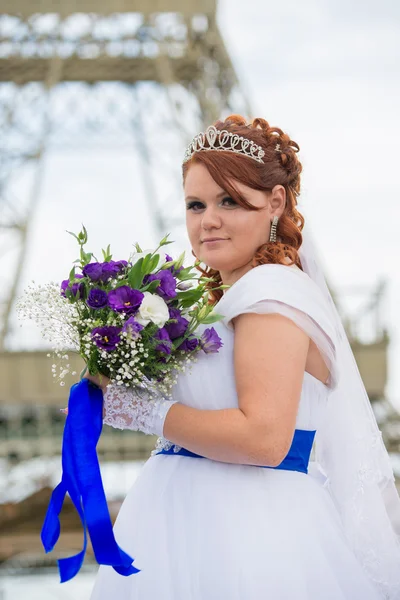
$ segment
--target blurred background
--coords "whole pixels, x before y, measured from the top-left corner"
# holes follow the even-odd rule
[[[32,280],[39,283],[66,279],[79,248],[66,230],[78,232],[83,222],[90,234],[87,249],[97,254],[110,243],[115,259],[126,258],[137,240],[143,248],[152,248],[167,231],[174,242],[167,251],[175,255],[186,249],[187,265],[193,260],[186,235],[181,166],[184,151],[193,136],[215,120],[236,112],[249,117],[261,116],[288,133],[299,145],[304,171],[300,209],[308,221],[326,270],[326,276],[344,321],[370,399],[397,474],[400,478],[400,253],[398,180],[400,121],[398,115],[400,84],[400,5],[397,1],[294,0],[278,3],[265,0],[204,0],[200,2],[172,0],[0,0],[0,527],[0,600],[89,598],[96,568],[90,552],[81,573],[72,581],[60,586],[54,559],[80,551],[82,542],[80,526],[68,501],[63,509],[61,538],[55,552],[45,555],[38,537],[51,490],[59,480],[61,439],[64,420],[58,409],[67,404],[68,384],[62,388],[52,379],[50,352],[34,325],[18,322],[14,302]],[[99,447],[105,488],[113,517],[154,445],[156,438],[105,428]],[[80,372],[81,362],[71,355],[71,366]]]

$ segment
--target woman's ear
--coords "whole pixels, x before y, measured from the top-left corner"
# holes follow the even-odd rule
[[[270,200],[271,213],[274,217],[275,215],[279,217],[283,214],[286,204],[286,191],[283,185],[276,185],[272,190]]]

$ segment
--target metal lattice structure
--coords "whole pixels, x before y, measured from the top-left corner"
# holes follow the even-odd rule
[[[0,426],[8,432],[0,449],[1,456],[23,460],[30,453],[43,454],[44,449],[51,455],[60,424],[54,413],[61,400],[55,391],[40,409],[47,383],[46,367],[39,352],[34,358],[37,381],[23,397],[10,397],[14,389],[13,380],[33,360],[29,353],[21,357],[6,352],[11,326],[11,311],[19,285],[29,244],[30,227],[41,195],[41,184],[45,169],[44,155],[48,149],[106,143],[130,147],[142,161],[140,172],[152,221],[160,236],[173,229],[176,241],[184,229],[177,199],[181,190],[180,158],[193,133],[228,113],[236,112],[250,117],[251,111],[217,25],[216,15],[217,1],[149,0],[1,0],[0,26],[0,264],[6,261],[7,267],[0,270],[0,370],[4,382],[9,381],[9,390],[0,395]],[[372,401],[379,402],[384,398],[388,336],[377,326],[372,344],[359,343],[354,319],[347,326],[355,354]],[[18,186],[21,175],[30,176],[29,192],[22,195]],[[394,448],[398,448],[400,435],[386,436]],[[8,414],[7,410],[20,406],[18,414]],[[157,165],[157,179],[150,176]]]
[[[216,22],[216,0],[206,0],[200,5],[192,1],[174,0],[92,0],[62,2],[49,0],[3,0],[0,21],[0,135],[2,142],[0,161],[0,263],[7,247],[8,272],[13,277],[0,285],[0,349],[5,349],[10,328],[10,315],[21,277],[28,244],[29,230],[39,199],[44,167],[43,155],[50,148],[75,144],[82,146],[101,140],[111,143],[133,145],[144,166],[141,170],[152,220],[158,233],[162,235],[174,228],[179,238],[180,217],[176,199],[180,183],[177,156],[181,156],[194,131],[210,123],[228,111],[250,115],[250,110]],[[31,177],[31,187],[27,198],[21,198],[16,185],[22,173]],[[157,163],[157,183],[149,174]],[[14,271],[10,268],[10,253],[15,266]]]

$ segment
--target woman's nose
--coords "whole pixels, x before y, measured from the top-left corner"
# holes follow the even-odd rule
[[[209,229],[213,227],[219,228],[221,225],[221,221],[220,217],[217,213],[217,209],[209,207],[204,210],[202,217],[202,221],[201,224],[204,229]]]

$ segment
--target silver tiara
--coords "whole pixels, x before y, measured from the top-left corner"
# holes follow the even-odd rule
[[[263,164],[262,158],[265,154],[263,148],[247,138],[232,133],[225,130],[218,130],[212,125],[207,128],[205,132],[201,132],[195,136],[187,148],[185,153],[183,162],[188,161],[195,152],[212,150],[233,152],[238,154],[242,154],[251,158]],[[204,145],[208,142],[208,146]]]

